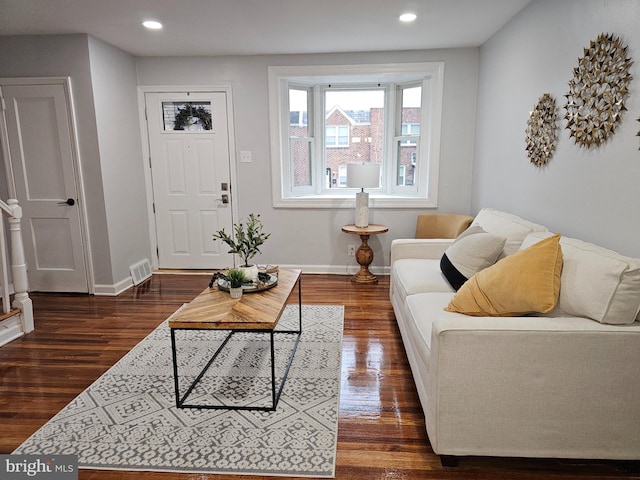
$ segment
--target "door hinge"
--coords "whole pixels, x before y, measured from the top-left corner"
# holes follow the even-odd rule
[[[153,212],[154,214],[156,213],[155,204],[154,202],[152,205]]]

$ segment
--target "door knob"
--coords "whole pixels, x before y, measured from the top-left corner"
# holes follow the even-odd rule
[[[228,204],[229,202],[229,196],[227,194],[223,194],[221,200],[223,204]]]
[[[58,202],[58,205],[64,205],[71,206],[75,205],[75,200],[72,198],[68,198],[67,200],[62,202]]]

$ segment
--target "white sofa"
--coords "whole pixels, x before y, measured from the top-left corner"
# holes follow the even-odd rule
[[[551,313],[509,317],[479,317],[444,311],[455,293],[441,273],[439,260],[454,240],[428,239],[397,239],[392,242],[390,296],[426,420],[426,426],[431,446],[445,464],[455,464],[459,456],[492,456],[616,459],[640,460],[640,303],[640,261],[579,240],[561,237],[563,265],[558,305]],[[506,239],[501,257],[512,254],[552,234],[544,227],[493,209],[482,209],[471,226],[480,225],[486,232]]]

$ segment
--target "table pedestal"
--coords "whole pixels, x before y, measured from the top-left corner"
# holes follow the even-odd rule
[[[342,227],[342,231],[346,233],[359,235],[361,240],[361,244],[357,250],[355,256],[356,260],[360,266],[359,272],[354,275],[351,280],[353,284],[374,284],[378,283],[378,278],[369,271],[369,266],[372,262],[374,257],[373,251],[368,244],[369,236],[384,233],[388,231],[388,227],[381,225],[369,225],[366,227],[358,227],[354,225],[346,225]]]
[[[369,266],[372,262],[374,257],[373,251],[368,244],[369,235],[361,234],[360,237],[362,242],[356,252],[355,258],[360,266],[360,270],[351,279],[352,283],[359,284],[377,284],[379,279],[369,271]]]

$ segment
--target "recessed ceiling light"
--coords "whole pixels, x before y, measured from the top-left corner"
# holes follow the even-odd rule
[[[145,21],[141,24],[146,28],[151,29],[155,29],[155,30],[164,28],[160,22],[156,21],[148,20],[150,21]]]
[[[399,20],[407,23],[412,22],[417,19],[417,15],[413,13],[405,13],[401,15],[400,14]]]

